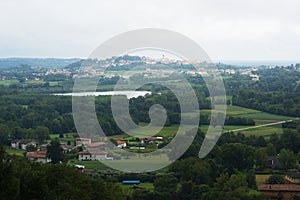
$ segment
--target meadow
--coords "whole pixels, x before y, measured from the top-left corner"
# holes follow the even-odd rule
[[[22,157],[24,156],[25,150],[18,149],[6,148],[6,152],[10,155],[14,155]]]
[[[10,79],[12,80],[0,80],[0,85],[7,86],[9,86],[13,84],[19,83],[19,81],[15,79]]]

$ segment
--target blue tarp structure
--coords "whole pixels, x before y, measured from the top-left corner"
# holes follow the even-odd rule
[[[125,184],[140,184],[140,180],[123,180],[122,183]]]

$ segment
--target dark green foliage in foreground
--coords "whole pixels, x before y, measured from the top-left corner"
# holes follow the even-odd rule
[[[51,160],[51,163],[56,164],[61,162],[64,161],[64,157],[63,150],[61,147],[59,140],[56,138],[55,140],[51,141],[50,145],[47,146],[47,154],[48,158],[52,159]]]
[[[0,196],[1,200],[35,199],[54,200],[52,199],[63,200],[67,199],[74,200],[80,199],[89,200],[97,199],[114,200],[122,200],[124,198],[120,190],[116,185],[105,183],[99,179],[95,179],[79,172],[76,169],[59,164],[46,164],[32,163],[22,160],[10,160],[10,158],[5,155],[3,146],[0,150],[0,161],[4,160],[0,164]]]
[[[285,182],[284,175],[280,174],[274,174],[270,176],[267,181],[268,184],[285,184]]]

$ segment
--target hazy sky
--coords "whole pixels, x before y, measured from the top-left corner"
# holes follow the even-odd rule
[[[78,0],[0,0],[0,57],[86,57],[102,42],[117,34],[127,31],[140,28],[164,28],[179,32],[191,38],[204,48],[212,60],[300,60],[300,1],[296,0],[190,0],[181,1],[169,0],[153,0],[149,1],[143,0]]]

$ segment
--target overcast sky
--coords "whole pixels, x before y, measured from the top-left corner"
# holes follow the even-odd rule
[[[101,43],[115,35],[130,30],[141,28],[163,28],[179,32],[196,41],[208,54],[214,60],[300,60],[300,1],[296,0],[199,0],[192,1],[158,0],[84,0],[80,1],[72,0],[0,0],[0,57],[86,57]]]

